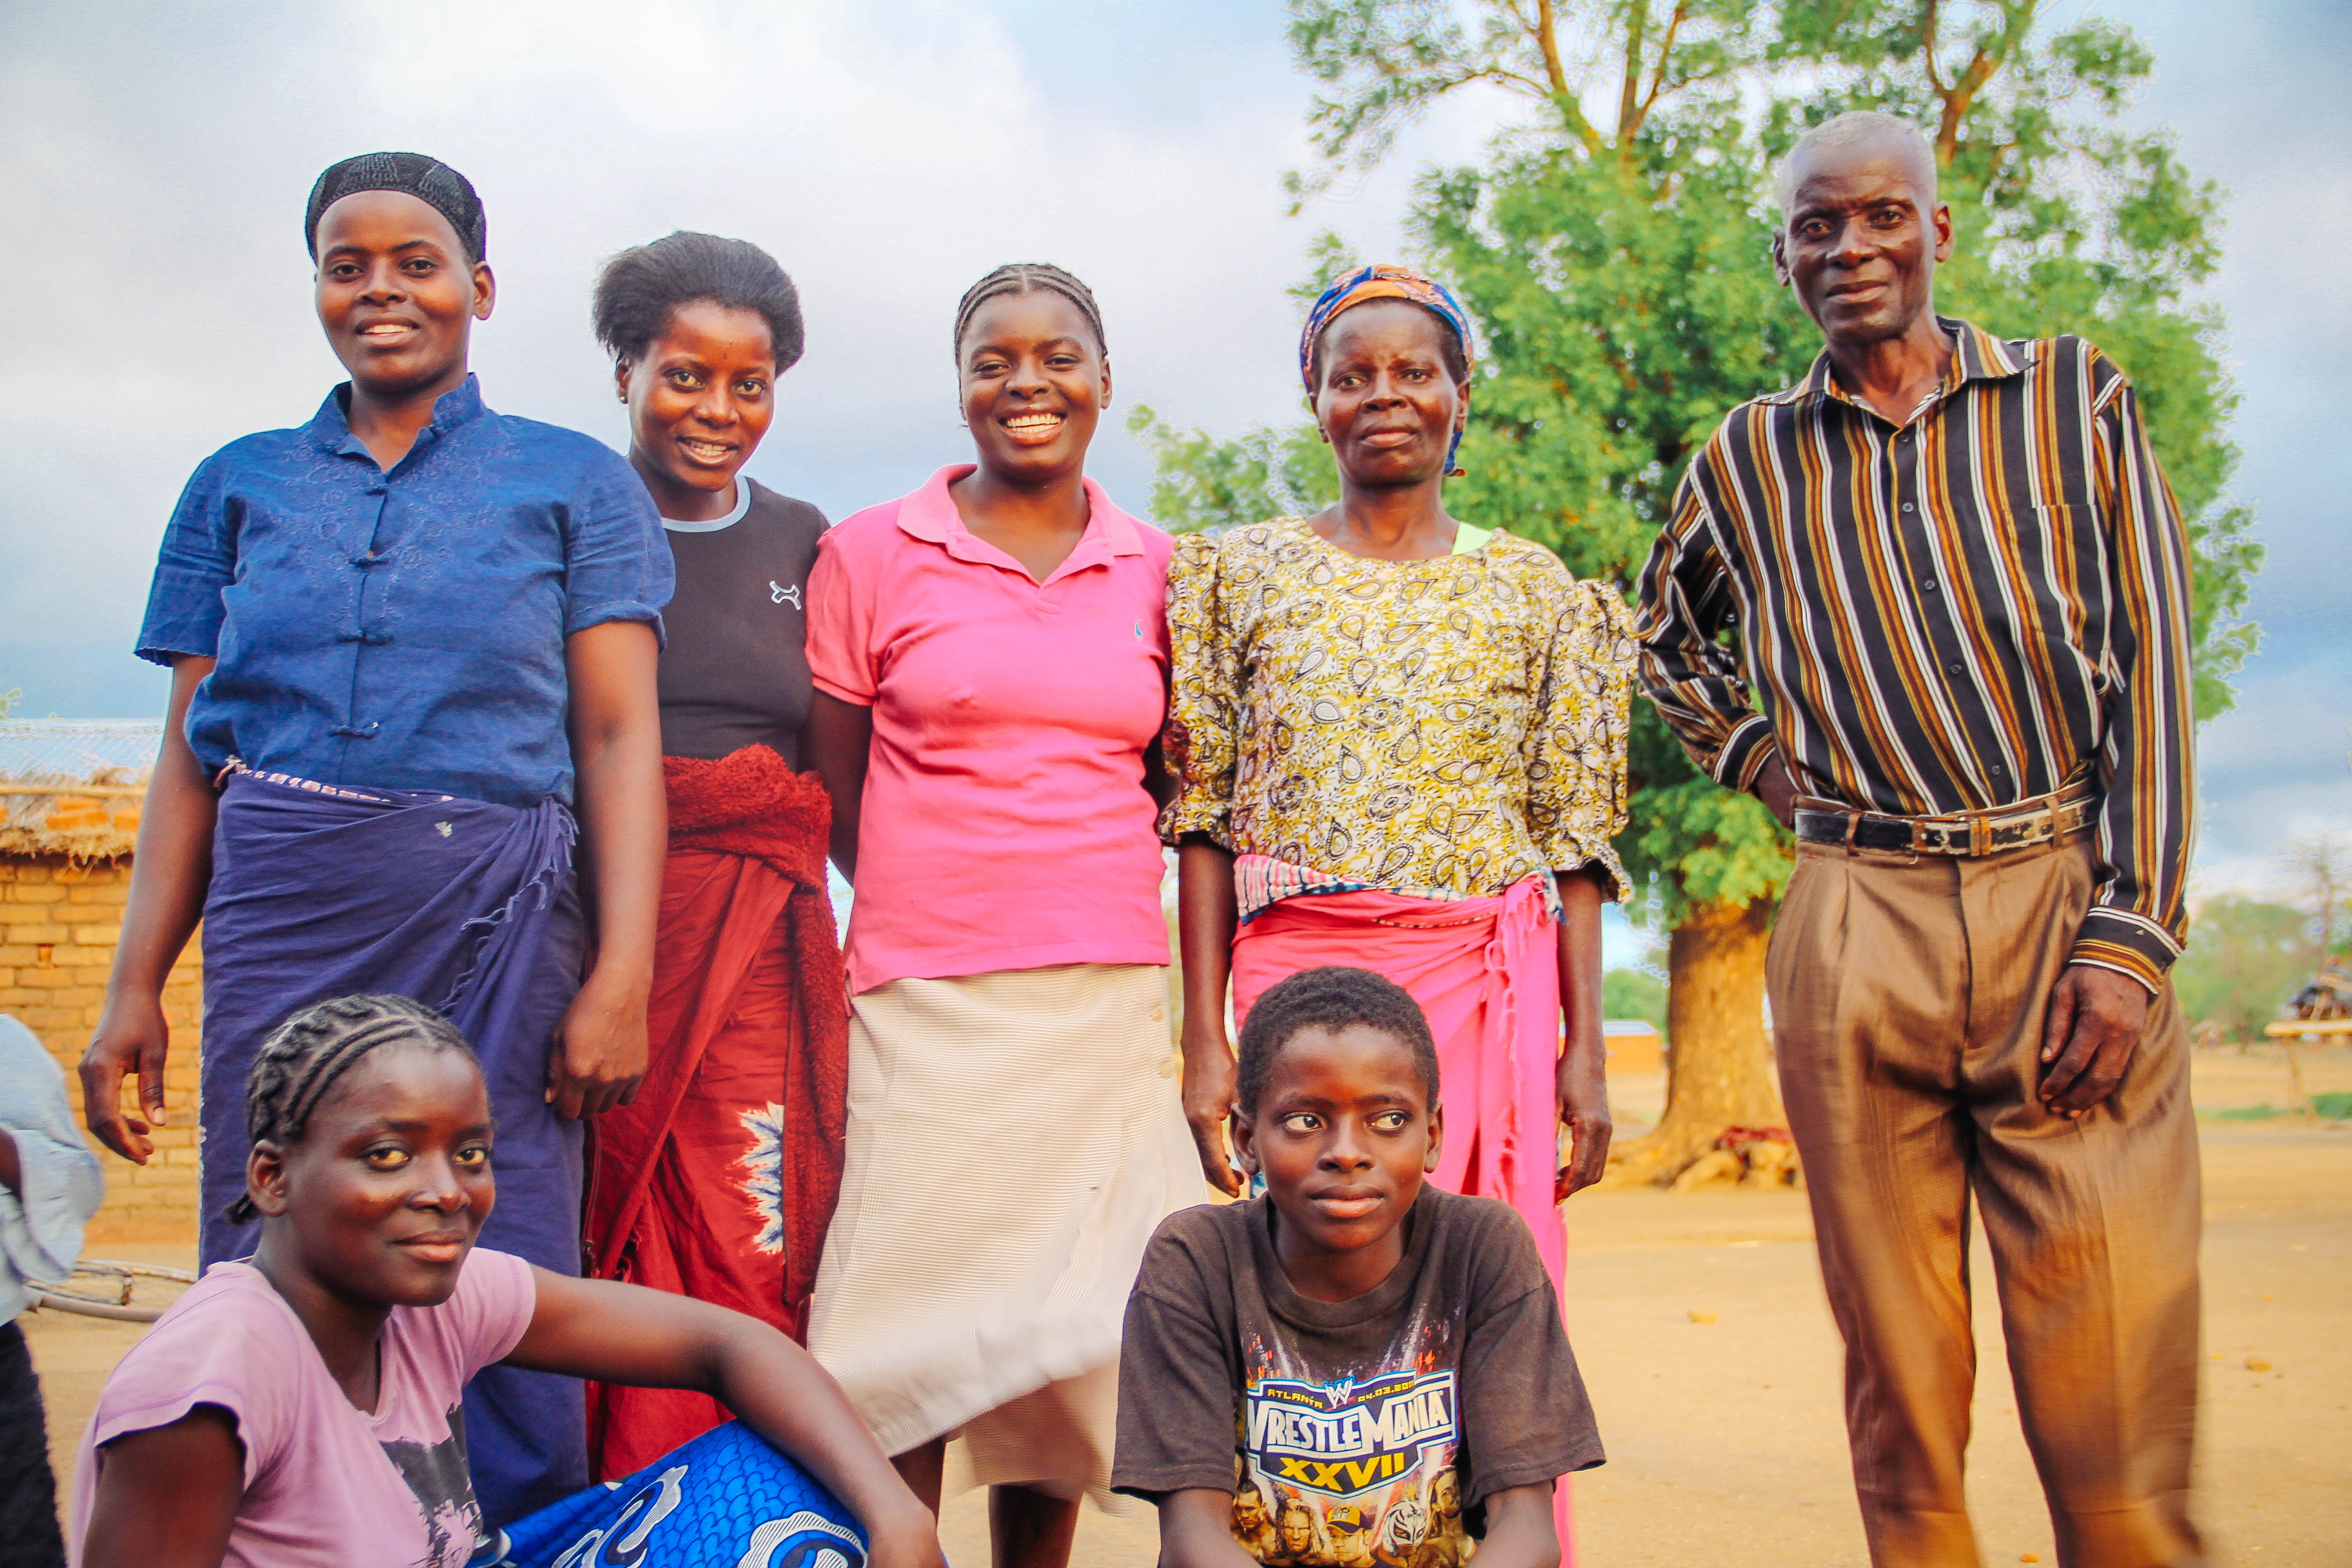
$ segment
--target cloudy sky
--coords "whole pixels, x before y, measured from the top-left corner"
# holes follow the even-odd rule
[[[128,656],[160,527],[190,468],[238,434],[303,421],[340,374],[311,317],[300,205],[319,168],[350,153],[390,146],[429,152],[467,172],[486,197],[501,299],[474,360],[493,406],[625,439],[586,321],[586,287],[602,256],[679,226],[743,236],[770,247],[803,285],[811,343],[751,472],[838,515],[912,488],[962,453],[946,334],[960,290],[1001,260],[1052,258],[1089,279],[1106,308],[1118,398],[1221,433],[1293,416],[1290,286],[1316,228],[1337,227],[1367,255],[1392,251],[1413,166],[1470,156],[1506,105],[1466,99],[1402,141],[1395,166],[1349,197],[1287,218],[1279,175],[1304,162],[1305,84],[1289,69],[1279,0],[1106,0],[1054,8],[983,0],[890,0],[859,5],[570,0],[418,0],[394,8],[327,0],[203,7],[90,0],[0,12],[0,197],[11,286],[0,302],[0,691],[21,687],[24,715],[130,716],[160,710],[163,680]],[[2135,119],[2174,127],[2191,167],[2229,188],[2227,260],[2214,287],[2243,395],[2238,494],[2256,506],[2271,562],[2254,594],[2266,646],[2242,682],[2242,707],[2204,731],[2207,884],[2262,881],[2284,835],[2352,822],[2352,576],[2342,565],[2352,446],[2342,435],[2352,303],[2341,278],[2352,244],[2352,15],[2328,0],[2115,0],[2098,8],[2137,27],[2160,64]],[[1093,470],[1130,505],[1147,498],[1149,458],[1107,426]]]

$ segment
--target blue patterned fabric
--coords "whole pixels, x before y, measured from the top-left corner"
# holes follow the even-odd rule
[[[475,1555],[474,1568],[630,1568],[641,1563],[667,1568],[866,1568],[865,1534],[846,1508],[814,1478],[740,1423],[729,1423],[682,1447],[618,1483],[588,1489],[511,1525]]]
[[[564,639],[588,626],[621,619],[659,625],[674,583],[671,556],[648,492],[624,458],[586,435],[488,410],[473,376],[437,400],[431,424],[387,474],[347,425],[348,384],[332,392],[306,426],[247,436],[215,453],[192,476],[165,531],[137,651],[164,665],[180,654],[217,658],[187,712],[187,739],[209,772],[237,757],[257,772],[281,773],[335,785],[442,792],[511,806],[572,797]]]

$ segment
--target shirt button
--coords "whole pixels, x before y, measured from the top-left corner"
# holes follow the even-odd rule
[[[1927,579],[1922,585],[1925,592],[1935,592],[1938,586],[1935,579]]]
[[[1906,513],[1912,513],[1915,509],[1913,503],[1905,502],[1902,506],[1902,510]]]
[[[1948,673],[1955,676],[1960,675],[1963,670],[1963,664],[1959,661],[1955,660],[1948,663],[1947,667]]]
[[[372,496],[381,496],[386,493],[387,488],[380,483],[367,488],[365,493]]]

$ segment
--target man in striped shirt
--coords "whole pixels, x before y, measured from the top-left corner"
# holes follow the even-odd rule
[[[1735,409],[1693,463],[1640,584],[1643,686],[1696,763],[1725,785],[1755,792],[1799,837],[1798,862],[1777,920],[1768,972],[1782,1085],[1811,1194],[1828,1295],[1847,1346],[1847,1414],[1857,1488],[1874,1563],[1975,1565],[1961,1484],[1974,1366],[1966,1258],[1971,1188],[1994,1253],[2021,1415],[2048,1494],[2062,1563],[2078,1567],[2200,1563],[2187,1502],[2197,1385],[2199,1171],[2182,1025],[2165,972],[2180,949],[2192,805],[2187,541],[2127,378],[2078,338],[2007,342],[1933,311],[1933,271],[1954,249],[1932,152],[1915,127],[1887,115],[1857,112],[1810,132],[1783,166],[1774,261],[1828,343],[1804,384]]]

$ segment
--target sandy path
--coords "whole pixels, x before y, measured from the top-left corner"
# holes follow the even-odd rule
[[[1577,1482],[1580,1561],[1590,1568],[1769,1562],[1822,1568],[1864,1563],[1840,1416],[1839,1348],[1821,1290],[1801,1194],[1728,1191],[1684,1195],[1642,1191],[1586,1194],[1571,1203],[1571,1329],[1597,1407],[1612,1462]],[[2352,1293],[2352,1131],[2269,1121],[2203,1123],[2207,1367],[2198,1501],[2219,1564],[2325,1565],[2352,1563],[2341,1507],[2352,1491],[2352,1342],[2342,1305]],[[2015,1418],[1990,1288],[1979,1289],[1978,1437],[1971,1457],[1972,1505],[1986,1563],[2054,1562],[2049,1527]],[[47,1312],[25,1321],[47,1390],[61,1480],[100,1382],[137,1331]],[[2199,1063],[2200,1103],[2283,1103],[2284,1064],[2222,1052]],[[1090,1568],[1148,1568],[1157,1558],[1152,1519],[1108,1518],[1087,1509],[1075,1561]],[[986,1563],[984,1500],[978,1493],[950,1503],[942,1529],[952,1562]],[[2352,1076],[2350,1051],[2304,1065],[2314,1093]],[[172,1262],[174,1248],[115,1248],[107,1253]],[[1631,1084],[1620,1098],[1629,1113],[1643,1097]],[[1975,1278],[1992,1278],[1980,1245]]]

